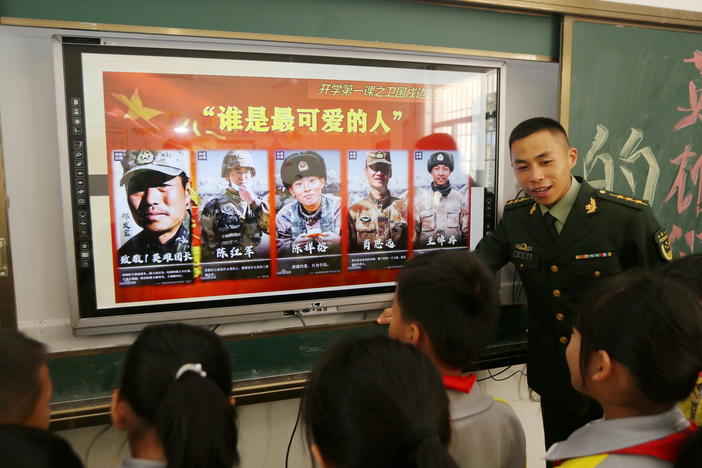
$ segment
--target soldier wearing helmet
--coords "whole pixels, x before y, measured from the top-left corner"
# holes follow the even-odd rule
[[[393,248],[405,249],[407,237],[406,203],[402,199],[392,196],[388,188],[389,180],[392,176],[392,166],[391,155],[389,151],[371,151],[366,154],[364,172],[370,188],[370,194],[365,198],[355,203],[348,208],[350,249],[357,252],[395,249]]]
[[[125,186],[128,204],[134,220],[143,230],[132,237],[119,248],[118,253],[120,265],[188,262],[192,260],[190,249],[190,215],[189,211],[190,197],[189,191],[190,185],[187,159],[183,151],[164,151],[137,150],[129,151],[121,162],[124,171],[120,182],[120,186]]]
[[[252,154],[244,150],[234,150],[228,152],[223,159],[221,173],[221,177],[227,181],[228,186],[224,193],[209,201],[202,210],[200,217],[203,261],[216,261],[226,260],[230,255],[223,258],[217,255],[218,249],[226,248],[227,253],[237,249],[242,253],[251,248],[255,254],[262,255],[260,251],[261,240],[268,230],[269,210],[267,202],[256,195],[250,185],[250,180],[257,174]]]
[[[283,184],[295,201],[282,207],[276,217],[277,243],[279,256],[291,256],[302,253],[338,253],[340,245],[340,198],[323,192],[327,178],[326,165],[321,155],[311,150],[292,154],[286,157],[281,166],[280,173]]]
[[[431,154],[427,162],[427,170],[432,175],[431,190],[420,192],[415,199],[414,210],[415,248],[432,248],[444,246],[467,246],[468,235],[469,213],[467,196],[452,187],[449,178],[454,169],[454,158],[452,153],[448,151],[439,151]]]

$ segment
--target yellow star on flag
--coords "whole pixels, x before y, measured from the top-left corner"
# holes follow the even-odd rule
[[[140,118],[157,129],[158,127],[149,120],[152,118],[164,112],[152,108],[144,107],[141,98],[137,89],[135,89],[131,97],[129,98],[122,94],[111,93],[113,96],[122,103],[127,106],[127,112],[126,117],[136,121]]]

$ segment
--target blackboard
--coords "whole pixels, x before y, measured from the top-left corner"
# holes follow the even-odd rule
[[[224,339],[232,364],[235,389],[257,381],[268,382],[257,386],[256,394],[249,398],[249,402],[254,403],[299,395],[299,383],[296,392],[280,393],[281,384],[289,378],[299,379],[301,375],[308,373],[327,348],[336,341],[354,336],[387,333],[387,326],[380,326],[372,322],[363,322],[350,325],[321,328],[304,332],[277,332],[268,336],[232,337]],[[52,429],[61,429],[106,423],[108,399],[118,385],[126,349],[122,347],[116,349],[78,353],[63,353],[54,355],[49,359],[48,364],[53,383],[52,409],[56,412],[52,415]],[[526,362],[527,321],[526,308],[521,305],[502,306],[495,339],[475,365],[475,369],[484,369]]]
[[[579,159],[576,171],[594,185],[628,196],[645,199],[650,202],[657,217],[670,234],[675,257],[702,250],[702,107],[702,33],[629,25],[606,23],[566,18],[564,30],[563,67],[561,120],[567,125],[572,145],[578,148]]]

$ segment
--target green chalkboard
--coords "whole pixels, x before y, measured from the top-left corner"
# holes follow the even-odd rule
[[[650,201],[656,215],[670,235],[676,257],[702,250],[702,93],[702,34],[698,33],[576,20],[566,24],[565,59],[571,61],[570,88],[562,95],[569,99],[568,126],[571,143],[579,149],[578,172],[594,185],[629,196]],[[567,48],[571,23],[572,48]]]
[[[223,338],[231,360],[235,384],[259,379],[268,380],[309,372],[328,347],[334,342],[347,337],[387,333],[387,327],[376,325],[371,321],[344,327],[280,333],[268,336],[235,337]],[[49,359],[49,366],[54,388],[52,403],[60,405],[70,402],[78,402],[107,397],[118,384],[126,349],[74,355],[58,355]],[[477,367],[493,367],[524,361],[527,321],[526,311],[524,307],[516,305],[502,308],[495,339],[486,352]]]
[[[549,57],[558,57],[559,27],[556,16],[527,15],[442,5],[431,5],[395,0],[267,0],[262,1],[226,0],[122,0],[117,2],[82,0],[64,0],[53,2],[42,0],[11,0],[0,3],[0,17],[9,17],[103,23],[110,24],[228,31],[384,42],[538,55]]]

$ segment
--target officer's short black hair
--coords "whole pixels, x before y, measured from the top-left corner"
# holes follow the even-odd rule
[[[559,122],[553,119],[545,117],[536,117],[524,121],[517,125],[511,132],[509,140],[509,148],[511,149],[513,142],[520,139],[525,138],[539,131],[547,130],[554,134],[559,134],[563,136],[570,147],[570,145],[567,134],[565,130]]]
[[[21,424],[31,418],[41,391],[39,376],[40,369],[46,361],[46,349],[43,344],[26,336],[20,332],[12,330],[0,330],[0,424]]]
[[[468,369],[493,338],[499,311],[497,289],[493,274],[476,254],[465,251],[440,250],[416,256],[405,263],[397,278],[397,299],[404,322],[417,322],[429,337],[433,351],[440,362],[457,369]]]

